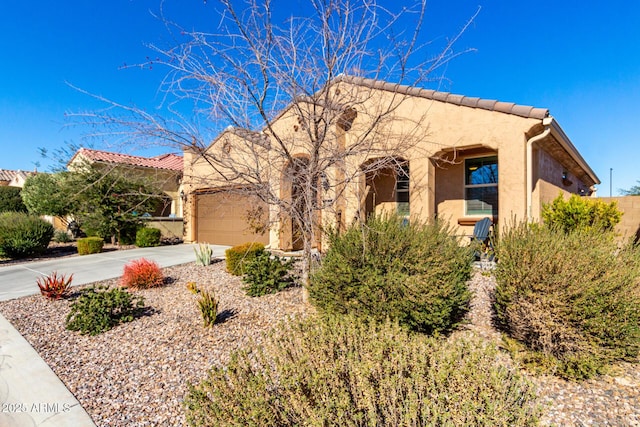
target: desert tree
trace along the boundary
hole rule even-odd
[[[283,223],[295,224],[303,245],[304,275],[308,274],[313,249],[328,213],[340,216],[344,195],[365,178],[406,168],[407,153],[432,157],[432,152],[420,152],[419,142],[428,135],[427,111],[415,111],[398,126],[393,125],[415,94],[401,88],[422,88],[441,76],[444,64],[463,52],[454,49],[454,45],[473,19],[462,24],[461,29],[434,51],[434,44],[425,41],[426,0],[394,3],[393,7],[374,0],[308,0],[303,17],[290,15],[291,5],[265,0],[232,1],[220,0],[207,4],[216,8],[209,31],[189,30],[175,23],[162,13],[157,15],[177,41],[171,47],[152,45],[154,59],[139,66],[165,67],[166,73],[160,87],[165,107],[162,114],[100,98],[109,105],[105,111],[84,113],[75,116],[101,134],[121,135],[128,144],[163,144],[184,150],[194,162],[205,163],[211,172],[204,179],[210,185],[224,186],[228,192],[256,196],[270,206],[269,227],[282,227]],[[185,165],[185,181],[193,183],[196,178]],[[353,218],[338,218],[338,224]]]
[[[631,196],[640,195],[640,181],[637,181],[637,185],[632,186],[631,188],[627,189],[620,190],[620,193],[625,196]]]
[[[88,233],[110,239],[113,244],[135,240],[135,232],[143,223],[142,214],[149,212],[153,213],[162,202],[164,197],[158,183],[132,168],[125,165],[99,165],[81,161],[70,170],[51,173],[39,173],[28,177],[24,185],[22,197],[27,208],[32,214],[57,216],[65,222],[69,220],[75,221]]]

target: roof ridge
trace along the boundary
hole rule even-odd
[[[387,82],[382,80],[368,78],[341,74],[333,80],[333,83],[343,82],[362,86],[414,96],[466,107],[476,108],[510,114],[526,118],[544,119],[549,116],[549,110],[545,108],[537,108],[532,106],[522,105],[514,103],[476,97],[471,97],[440,91]]]

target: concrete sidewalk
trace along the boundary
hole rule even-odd
[[[48,427],[88,427],[95,426],[94,422],[72,394],[31,346],[4,317],[0,314],[0,426],[21,427],[41,426]],[[14,265],[0,266],[0,300],[7,300],[39,293],[35,280],[54,271],[67,275],[74,274],[72,284],[76,286],[121,276],[125,264],[134,259],[144,258],[155,261],[162,267],[181,264],[195,261],[194,245],[185,244],[179,245],[125,250]],[[229,247],[212,245],[213,257],[224,257],[224,250]]]

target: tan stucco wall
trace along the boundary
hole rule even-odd
[[[544,143],[540,143],[534,148],[533,155],[533,167],[534,171],[533,178],[532,211],[532,220],[536,221],[540,219],[540,215],[543,204],[547,204],[557,197],[561,194],[566,198],[569,194],[582,194],[581,192],[585,187],[575,175],[574,175],[557,160],[552,157],[544,148]],[[563,175],[567,177],[564,180]]]
[[[183,238],[183,223],[182,218],[172,218],[156,217],[145,221],[147,227],[150,227],[160,229],[162,237],[173,238],[177,237],[179,238]]]
[[[498,155],[499,185],[499,224],[508,225],[512,219],[521,220],[527,216],[527,170],[526,147],[528,138],[542,131],[541,120],[392,93],[356,88],[352,98],[360,99],[361,103],[354,103],[358,114],[348,132],[335,131],[336,140],[347,149],[354,146],[365,134],[372,139],[372,148],[409,161],[410,173],[410,208],[412,217],[427,220],[435,215],[448,220],[464,234],[471,234],[475,217],[465,217],[464,186],[464,158],[488,155]],[[334,224],[338,215],[345,226],[363,217],[366,184],[363,176],[357,176],[361,166],[370,159],[361,154],[349,158],[341,168],[325,171],[331,182],[340,181],[343,176],[354,177],[344,184],[344,197],[336,202],[333,209],[322,211],[322,223]],[[577,188],[564,186],[556,181],[563,171],[562,166],[543,150],[536,149],[533,158],[534,175],[532,205],[532,215],[538,216],[542,201],[549,201],[556,197],[560,190],[575,192]],[[211,168],[196,158],[190,157],[185,153],[185,182],[189,193],[199,187],[211,187],[224,183],[212,178]],[[308,147],[303,144],[304,138],[295,138],[299,123],[291,112],[284,112],[274,126],[277,133],[287,136],[288,148],[293,155],[308,155]],[[282,159],[272,151],[259,161],[264,163],[260,166],[275,190],[284,184],[279,180],[284,166]],[[283,238],[278,209],[272,206],[270,240],[273,248],[279,248]],[[389,104],[397,108],[381,122],[377,133],[370,133],[372,116]],[[342,82],[338,87],[344,94],[352,88]],[[337,189],[333,188],[321,197],[331,199]],[[185,223],[187,240],[192,235],[190,223]],[[378,208],[388,210],[394,209],[385,201]],[[578,181],[572,175],[569,180]],[[380,194],[382,200],[387,191]]]
[[[620,223],[616,226],[615,230],[621,239],[636,238],[640,240],[640,196],[622,196],[618,197],[599,197],[596,199],[609,203],[615,201],[617,202],[618,209],[622,211],[623,213]]]
[[[526,160],[525,155],[526,133],[541,121],[486,110],[470,108],[421,98],[408,98],[397,108],[394,120],[390,122],[386,131],[389,140],[406,137],[415,138],[415,145],[403,154],[410,161],[411,177],[411,214],[422,219],[428,219],[437,213],[439,217],[448,219],[455,225],[464,218],[464,158],[471,154],[477,157],[483,150],[487,155],[498,154],[500,222],[504,221],[514,215],[523,219],[526,212]],[[346,140],[357,139],[358,126],[366,128],[366,123],[357,124],[358,120],[366,120],[366,114],[358,117]],[[347,214],[348,218],[356,217],[358,207],[352,204]],[[447,161],[435,162],[431,159],[446,154]],[[358,188],[354,188],[352,198],[356,199]],[[386,102],[376,98],[372,102]],[[382,98],[392,95],[384,92]],[[361,109],[369,107],[366,102]],[[470,226],[461,231],[471,230]],[[357,159],[362,162],[366,159]]]

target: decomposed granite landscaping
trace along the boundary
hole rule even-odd
[[[182,400],[187,390],[187,383],[204,379],[209,366],[225,364],[233,350],[248,346],[252,341],[260,342],[262,334],[290,316],[304,316],[312,312],[312,308],[302,302],[301,288],[290,288],[277,294],[254,298],[245,295],[241,278],[226,273],[224,263],[218,262],[203,268],[192,263],[162,269],[169,282],[160,288],[134,291],[144,297],[147,311],[142,317],[96,336],[81,335],[65,329],[65,318],[69,310],[69,300],[49,301],[36,295],[0,303],[0,311],[31,344],[75,396],[99,426],[179,426],[185,424]],[[528,376],[537,385],[540,402],[545,406],[541,425],[586,426],[640,426],[640,364],[620,364],[609,375],[583,382],[569,382],[550,376]],[[470,322],[464,329],[453,334],[452,339],[461,334],[475,334],[499,344],[500,335],[491,324],[491,295],[495,282],[489,274],[477,269],[469,285],[475,294],[470,315]],[[195,297],[187,288],[188,282],[195,282],[199,288],[213,290],[220,301],[219,310],[223,321],[210,328],[204,328]],[[115,286],[119,280],[113,279],[100,284]]]

